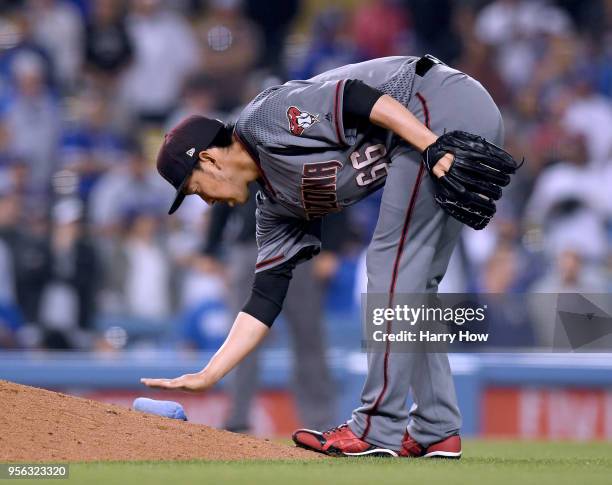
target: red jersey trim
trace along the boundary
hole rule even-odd
[[[282,255],[278,255],[271,258],[264,260],[259,263],[257,263],[255,267],[256,269],[260,269],[264,267],[279,261],[283,259],[286,256]]]
[[[341,94],[345,81],[341,80],[336,84],[334,107],[334,118],[336,133],[340,144],[347,144],[346,140],[344,136],[344,132],[341,126],[340,122],[342,114],[342,107],[340,101]]]

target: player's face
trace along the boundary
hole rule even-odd
[[[249,194],[247,184],[237,181],[237,177],[232,177],[228,170],[222,169],[220,165],[212,160],[206,159],[201,161],[199,167],[193,172],[184,191],[189,195],[197,195],[208,204],[212,205],[216,202],[225,202],[232,206],[245,203],[248,199]]]

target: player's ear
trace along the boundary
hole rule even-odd
[[[208,162],[213,164],[213,165],[217,163],[215,159],[208,150],[201,150],[198,155],[200,162]]]
[[[222,163],[224,161],[222,149],[215,147],[210,148],[199,152],[200,162],[209,163],[211,164],[211,168],[221,169]]]

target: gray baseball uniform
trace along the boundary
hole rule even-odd
[[[418,152],[392,133],[369,123],[355,127],[346,127],[342,115],[343,87],[347,79],[359,80],[395,98],[435,132],[462,130],[483,136],[494,143],[501,144],[503,136],[502,116],[485,89],[471,77],[442,64],[436,64],[425,72],[416,72],[418,57],[389,57],[338,68],[305,81],[294,81],[268,89],[256,97],[243,111],[236,126],[236,133],[260,166],[264,187],[258,198],[257,219],[258,260],[255,271],[262,271],[280,264],[296,255],[316,254],[320,247],[320,217],[328,213],[341,210],[383,187],[383,194],[377,226],[367,254],[368,293],[398,293],[436,292],[462,227],[435,203],[432,189]],[[398,450],[407,425],[413,438],[425,447],[459,431],[461,420],[447,356],[443,354],[373,352],[368,355],[368,374],[362,394],[362,406],[355,410],[349,424],[354,433],[372,444]],[[409,412],[405,405],[410,389],[415,403]]]

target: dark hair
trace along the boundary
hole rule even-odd
[[[217,147],[215,148],[227,148],[232,144],[233,140],[233,135],[235,124],[233,123],[226,123],[217,134],[211,143],[209,148]]]

